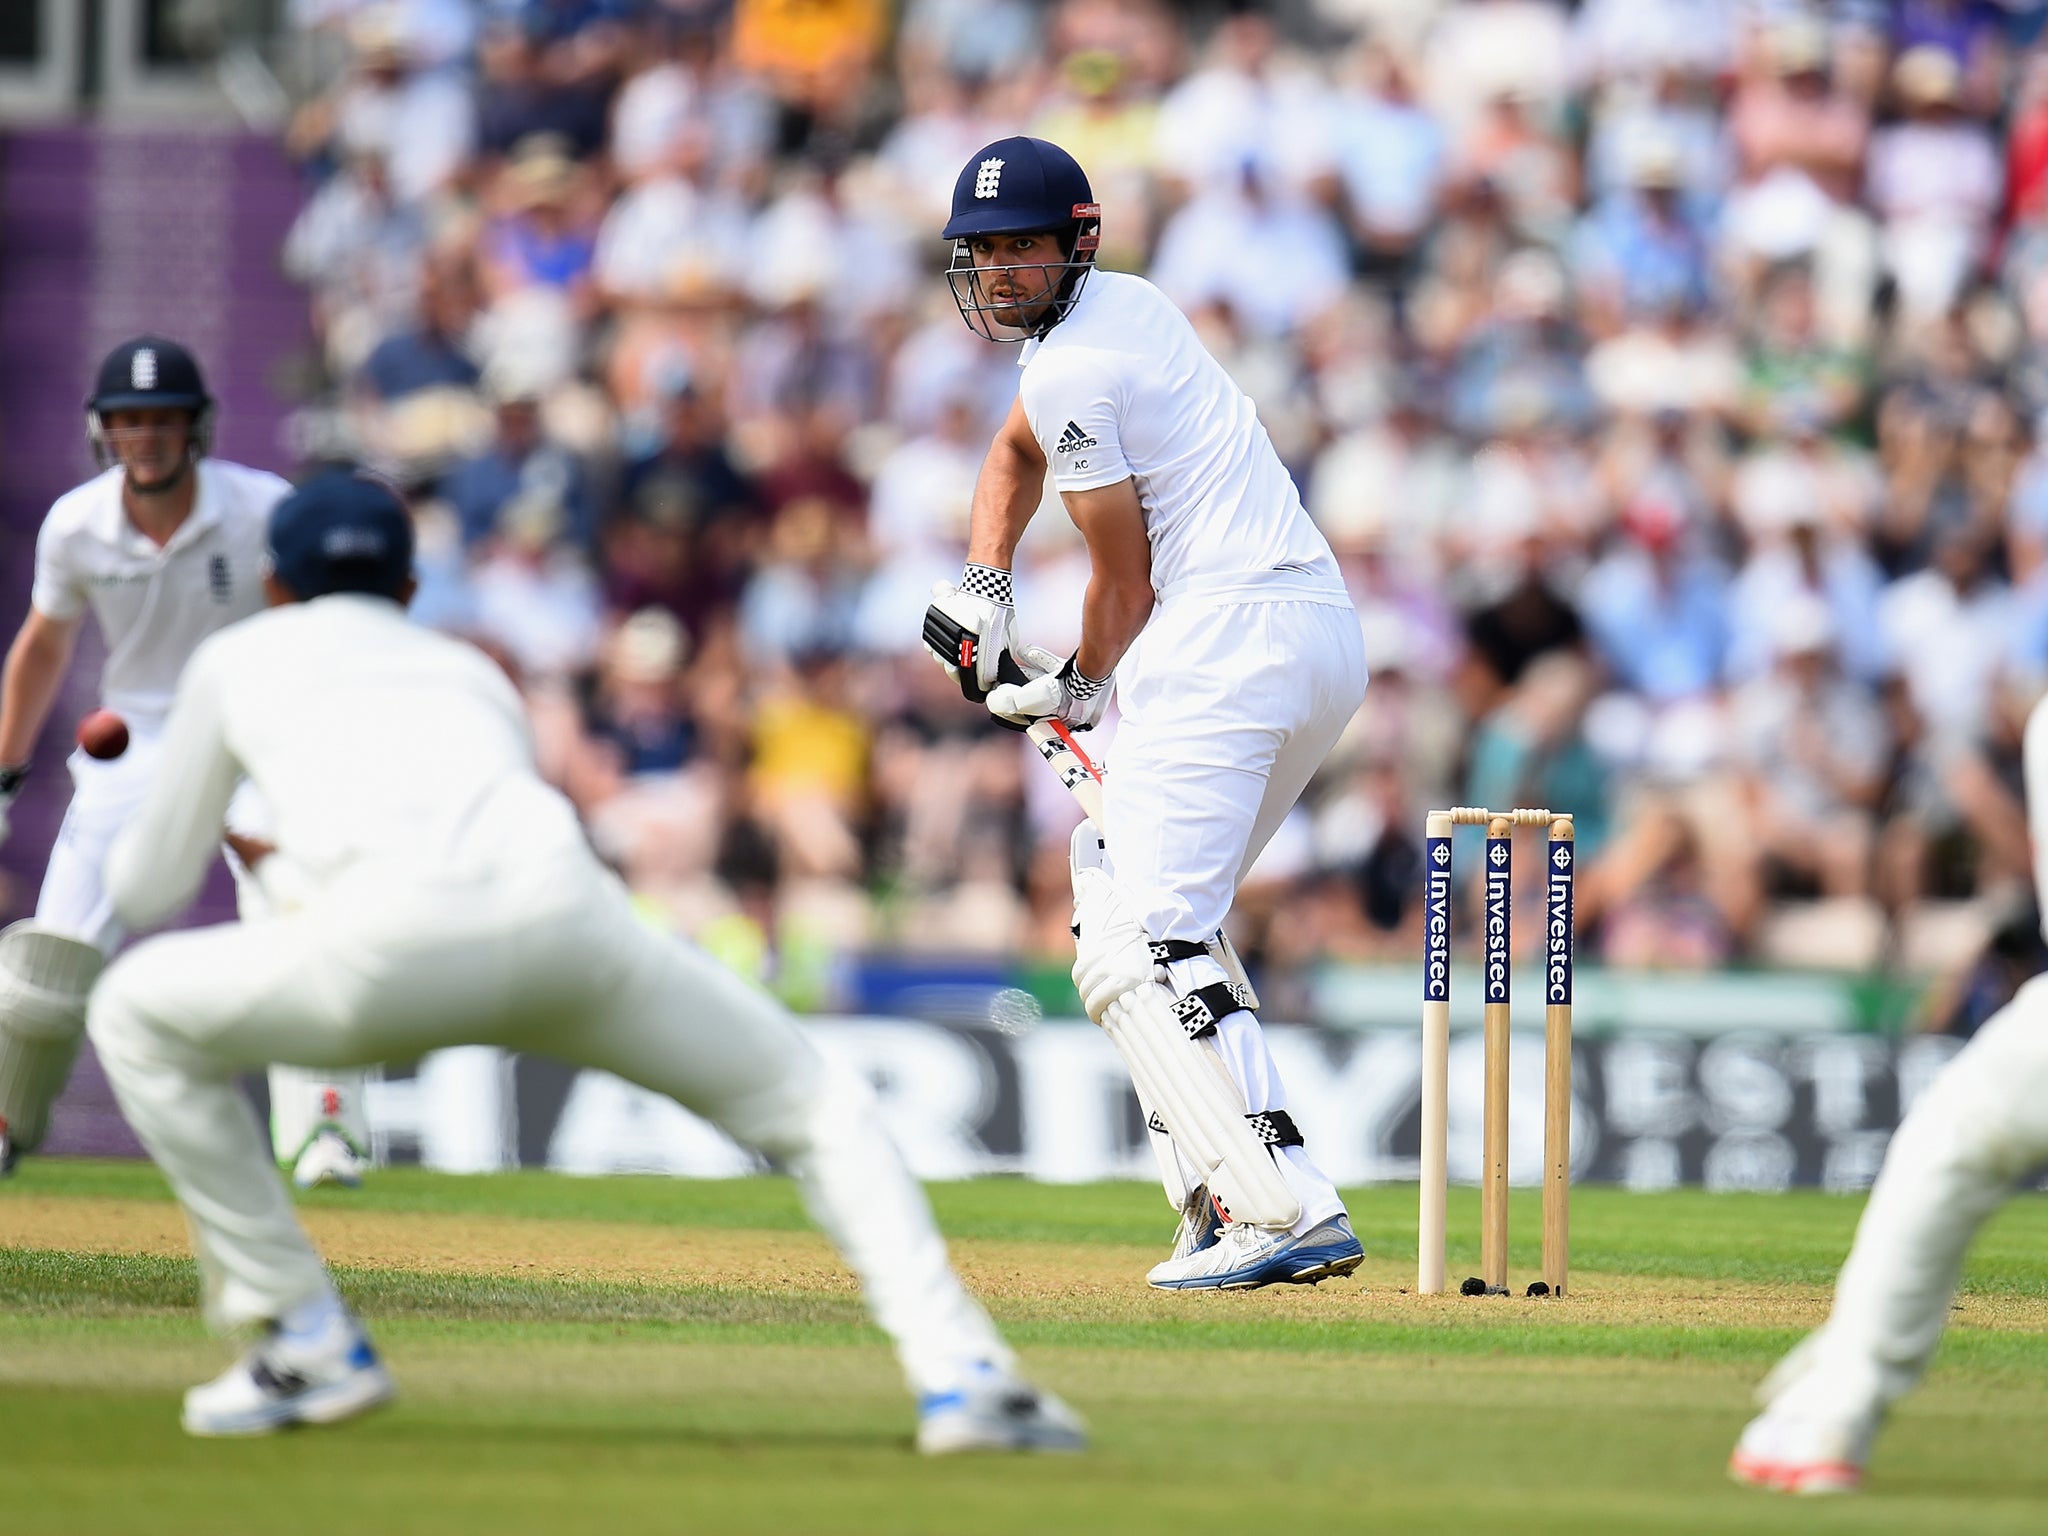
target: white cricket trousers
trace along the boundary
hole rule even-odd
[[[158,756],[157,738],[137,731],[121,757],[98,761],[77,750],[67,760],[74,790],[48,861],[36,911],[36,922],[48,930],[98,948],[105,955],[111,955],[127,937],[105,888],[103,872],[107,854],[118,834],[139,810],[153,779]]]
[[[1221,930],[1241,880],[1287,816],[1364,699],[1367,677],[1359,618],[1346,598],[1221,601],[1192,593],[1163,601],[1118,670],[1120,719],[1106,780],[1104,837],[1112,876],[1151,938],[1206,942]],[[1217,1043],[1253,1113],[1286,1108],[1286,1090],[1253,1014],[1239,1010],[1218,1023]],[[1338,1192],[1301,1146],[1280,1149],[1278,1165],[1303,1207],[1296,1231],[1304,1231],[1344,1211]],[[1221,965],[1205,956],[1170,966],[1177,991],[1186,992],[1225,979]],[[1181,1188],[1162,1170],[1168,1200],[1179,1206],[1192,1189],[1191,1170],[1179,1159]]]
[[[74,791],[50,854],[36,910],[36,922],[49,931],[87,943],[111,957],[128,937],[105,888],[104,866],[114,840],[140,808],[154,777],[159,754],[159,735],[138,725],[132,729],[130,746],[116,759],[99,760],[75,750],[68,762]],[[274,1154],[290,1163],[320,1130],[334,1128],[365,1156],[371,1147],[364,1072],[308,1073],[273,1065],[269,1072]],[[245,782],[231,805],[227,822],[237,832],[261,835],[269,831],[268,810]],[[258,882],[230,855],[240,913],[246,918],[268,910],[269,903]]]
[[[1890,1143],[1838,1283],[1830,1318],[1780,1368],[1786,1407],[1833,1419],[1878,1412],[1917,1383],[1936,1350],[1968,1247],[1982,1224],[2024,1181],[2048,1164],[2048,976],[2031,980],[1971,1040],[1915,1101]]]
[[[187,1210],[201,1267],[207,1318],[218,1328],[277,1318],[330,1286],[233,1076],[249,1066],[277,1060],[323,1068],[364,1065],[463,1044],[493,1044],[605,1070],[672,1097],[793,1172],[812,1212],[854,1268],[916,1391],[949,1390],[969,1362],[1013,1363],[991,1322],[954,1275],[923,1194],[880,1126],[866,1082],[825,1060],[778,1004],[684,943],[646,928],[633,914],[626,891],[577,841],[466,879],[428,868],[355,867],[290,914],[150,938],[107,970],[91,998],[88,1028],[123,1110]]]

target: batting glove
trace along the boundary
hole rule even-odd
[[[1112,690],[1112,678],[1092,679],[1079,672],[1073,657],[1063,659],[1039,646],[1023,645],[1017,654],[1026,672],[1034,674],[1028,682],[1000,684],[989,693],[986,704],[992,714],[1014,725],[1025,726],[1038,719],[1055,718],[1078,730],[1092,729],[1105,715]]]
[[[930,652],[960,687],[968,702],[983,703],[1000,680],[1000,668],[1011,641],[1015,620],[1011,572],[969,562],[958,586],[946,581],[935,583],[923,627],[923,640]]]

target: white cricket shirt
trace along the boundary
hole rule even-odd
[[[108,649],[100,686],[102,703],[142,733],[156,730],[168,710],[180,673],[197,645],[213,632],[263,608],[262,569],[269,514],[291,486],[276,475],[208,457],[197,464],[198,487],[192,512],[165,546],[159,547],[130,522],[120,499],[124,471],[117,465],[62,496],[47,514],[38,537],[32,606],[51,619],[70,620],[90,606]]]
[[[404,879],[411,870],[438,877],[492,874],[539,852],[584,846],[573,809],[536,775],[525,711],[512,685],[488,656],[469,645],[413,625],[397,603],[368,596],[335,594],[266,611],[203,640],[185,668],[164,732],[156,774],[141,809],[115,842],[108,861],[108,890],[119,917],[132,929],[154,926],[189,903],[210,864],[236,782],[246,774],[270,809],[278,854],[291,868],[294,888],[314,895],[354,869],[369,866]]]
[[[1085,491],[1132,478],[1145,515],[1152,553],[1152,584],[1161,601],[1195,593],[1227,601],[1287,599],[1349,603],[1333,554],[1307,513],[1251,402],[1203,346],[1187,318],[1155,286],[1136,276],[1099,270],[1089,276],[1072,311],[1042,339],[1025,343],[1020,394],[1029,425],[1047,455],[1054,485],[1060,491]]]

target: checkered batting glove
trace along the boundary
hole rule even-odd
[[[1018,658],[1026,671],[1034,674],[1029,682],[1003,684],[990,691],[986,704],[992,714],[1014,725],[1026,726],[1038,719],[1057,718],[1077,730],[1093,729],[1106,712],[1112,689],[1112,678],[1092,679],[1079,672],[1073,657],[1063,659],[1039,647],[1026,644],[1018,649]]]
[[[943,668],[956,680],[969,702],[984,703],[990,689],[998,683],[1002,661],[1010,643],[1015,621],[1011,572],[969,562],[958,586],[942,581],[935,584],[923,627],[923,642]]]

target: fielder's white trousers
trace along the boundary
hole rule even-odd
[[[1914,1103],[1892,1139],[1837,1285],[1830,1318],[1781,1368],[1783,1406],[1827,1418],[1849,1418],[1880,1411],[1919,1381],[1938,1345],[1967,1250],[1981,1224],[2027,1179],[2048,1164],[2048,976],[2032,980],[1973,1037]]]
[[[104,869],[108,852],[118,834],[139,809],[153,779],[159,754],[157,732],[133,727],[130,745],[119,757],[101,761],[75,750],[68,762],[74,792],[50,854],[36,912],[36,923],[52,932],[88,943],[110,957],[128,937],[105,890]],[[366,1099],[366,1075],[361,1072],[308,1073],[274,1066],[269,1073],[274,1155],[291,1162],[321,1129],[336,1129],[366,1157],[371,1145]],[[235,831],[260,836],[269,830],[268,811],[245,783],[230,807],[228,821]],[[240,862],[229,855],[240,910],[246,918],[268,910],[268,899]]]
[[[193,1229],[209,1319],[220,1328],[273,1318],[327,1290],[328,1281],[232,1077],[251,1064],[280,1060],[321,1068],[351,1067],[474,1042],[532,1051],[611,1072],[672,1097],[785,1166],[797,1177],[812,1213],[852,1264],[916,1391],[946,1390],[969,1361],[1012,1362],[988,1318],[954,1276],[925,1199],[878,1122],[867,1085],[849,1070],[828,1065],[779,1005],[705,956],[636,920],[624,889],[577,842],[468,879],[423,869],[356,868],[290,914],[153,938],[137,946],[105,973],[91,1000],[88,1028],[125,1113],[182,1200]]]
[[[1280,826],[1362,702],[1368,680],[1358,616],[1346,598],[1217,602],[1192,593],[1162,603],[1117,671],[1120,716],[1105,793],[1105,842],[1113,878],[1151,938],[1208,941],[1222,928],[1241,880]],[[1252,1112],[1285,1109],[1287,1093],[1253,1014],[1240,1011],[1219,1022],[1216,1041]],[[1301,1146],[1282,1149],[1277,1161],[1304,1210],[1296,1231],[1303,1231],[1344,1211],[1334,1187]],[[1176,989],[1183,992],[1224,979],[1222,967],[1206,956],[1171,966]],[[1162,1172],[1168,1198],[1178,1206],[1191,1188],[1186,1164],[1175,1158],[1184,1175],[1180,1189]]]

